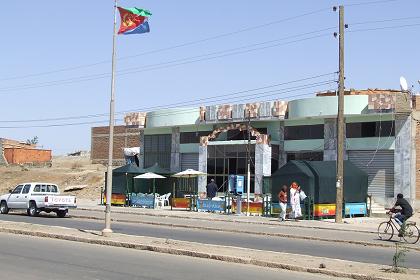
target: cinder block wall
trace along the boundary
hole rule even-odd
[[[38,163],[47,163],[51,162],[52,156],[51,150],[30,149],[20,148],[4,148],[4,155],[6,159],[9,164],[17,164]]]
[[[115,126],[114,129],[113,161],[113,165],[123,165],[125,161],[123,153],[123,148],[128,147],[140,147],[140,128],[121,125],[123,126]],[[91,130],[91,157],[92,163],[96,163],[107,164],[108,160],[109,134],[109,126],[103,127],[93,127]]]

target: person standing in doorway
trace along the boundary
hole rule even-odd
[[[216,196],[218,189],[218,187],[214,180],[215,179],[211,179],[209,184],[206,187],[207,197],[210,201],[211,200]]]
[[[279,202],[280,208],[279,220],[282,222],[283,220],[284,222],[286,217],[287,203],[287,186],[285,185],[284,184],[281,190],[278,195]]]

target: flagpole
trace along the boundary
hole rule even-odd
[[[102,231],[102,235],[106,237],[112,235],[111,222],[111,210],[112,188],[112,176],[113,154],[114,127],[115,95],[115,62],[116,50],[117,16],[117,0],[114,0],[114,25],[113,34],[112,65],[111,88],[110,108],[109,129],[109,143],[108,164],[107,168],[106,189],[106,198],[105,221],[105,227]]]

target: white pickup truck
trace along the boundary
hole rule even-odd
[[[42,211],[49,213],[54,212],[61,218],[66,216],[69,208],[77,208],[75,196],[62,196],[57,185],[49,183],[41,183],[34,182],[30,183],[24,183],[17,186],[7,194],[0,196],[0,214],[7,214],[10,209],[26,209],[29,216],[37,216]]]

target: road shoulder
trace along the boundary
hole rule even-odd
[[[192,242],[178,241],[167,239],[127,235],[114,233],[110,238],[104,238],[99,231],[89,231],[53,226],[45,226],[26,223],[14,222],[4,222],[0,221],[0,232],[19,234],[81,242],[151,251],[163,253],[211,259],[223,261],[261,266],[302,272],[319,273],[336,277],[343,277],[355,279],[419,279],[420,275],[420,271],[413,269],[406,270],[405,274],[397,274],[384,272],[391,268],[388,266],[362,263],[310,256],[257,250],[226,246],[204,244]],[[324,264],[325,268],[320,268],[320,264]]]

